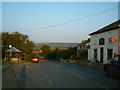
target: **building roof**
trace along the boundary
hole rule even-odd
[[[120,23],[120,19],[116,21],[100,29],[96,31],[89,34],[90,35],[92,35],[102,33],[108,31],[115,30],[113,29],[118,29],[120,26],[119,27]]]
[[[79,43],[78,46],[86,46],[86,44],[83,44]]]
[[[11,52],[21,52],[21,51],[14,47],[12,47],[12,48],[5,51],[6,52],[10,52],[11,49]]]

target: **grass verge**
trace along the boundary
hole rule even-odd
[[[6,60],[2,59],[2,65],[14,63],[15,62],[8,61],[4,61]]]

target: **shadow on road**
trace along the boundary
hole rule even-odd
[[[27,79],[26,74],[26,68],[25,64],[22,68],[21,75],[20,73],[20,78],[18,83],[18,87],[21,88],[25,88],[26,82],[26,77]]]
[[[17,86],[17,84],[13,76],[12,72],[12,68],[14,64],[6,64],[8,65],[3,65],[2,68],[2,88],[16,88]]]

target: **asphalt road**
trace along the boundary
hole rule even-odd
[[[17,63],[13,65],[9,65],[3,66],[3,84],[3,88],[120,88],[120,80],[119,80],[115,78],[105,76],[105,74],[104,72],[91,69],[82,67],[80,67],[73,65],[65,63],[50,61],[41,61],[38,63],[29,63],[31,62],[25,63]]]

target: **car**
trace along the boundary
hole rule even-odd
[[[36,57],[35,57],[31,59],[31,62],[35,62],[38,63],[39,61],[40,60]]]
[[[107,63],[106,63],[103,65],[104,69],[105,72],[107,76],[111,76],[120,77],[120,54],[116,55],[115,54],[114,58]]]

